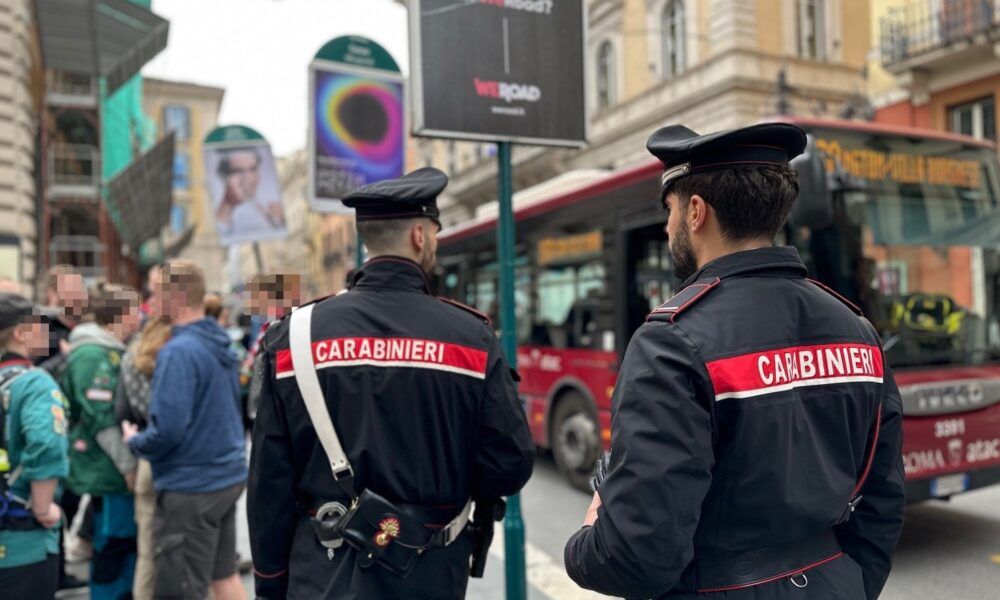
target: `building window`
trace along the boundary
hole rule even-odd
[[[190,188],[190,164],[189,157],[186,153],[180,152],[175,152],[173,164],[173,189],[185,190]]]
[[[607,109],[615,103],[615,88],[614,49],[610,41],[605,41],[598,48],[596,65],[597,73],[596,79],[597,89],[597,109],[602,110]]]
[[[190,116],[189,109],[184,106],[165,106],[163,110],[164,128],[165,132],[174,132],[178,141],[188,140],[190,137]]]
[[[683,72],[685,64],[684,56],[685,34],[685,14],[683,0],[668,0],[661,17],[662,55],[662,74],[665,79],[669,79]]]
[[[174,204],[171,209],[170,220],[170,228],[172,233],[177,234],[183,233],[187,226],[187,217],[188,209],[186,205],[180,204]]]
[[[797,34],[797,50],[800,57],[808,59],[821,60],[825,58],[824,45],[824,11],[823,0],[796,0]]]
[[[951,130],[956,133],[960,133],[982,139],[996,140],[996,116],[995,97],[986,98],[954,106],[949,108],[949,119]]]

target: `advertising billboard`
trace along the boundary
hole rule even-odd
[[[204,153],[205,172],[212,213],[221,243],[225,245],[281,239],[287,237],[286,223],[275,162],[268,142],[256,131],[242,125],[216,128],[205,140]]]
[[[401,176],[405,167],[405,93],[403,79],[395,62],[381,46],[361,36],[346,36],[333,40],[322,48],[310,66],[309,155],[311,208],[318,212],[351,213],[339,200],[365,184]]]
[[[415,135],[576,147],[585,144],[587,123],[584,78],[584,40],[585,10],[582,0],[412,0],[410,14],[411,71],[413,103],[413,129]]]

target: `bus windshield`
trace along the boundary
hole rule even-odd
[[[861,131],[823,130],[811,132],[829,173],[837,170],[846,180],[845,191],[834,194],[832,223],[822,228],[791,228],[790,239],[799,248],[812,275],[860,306],[882,335],[889,364],[895,367],[942,365],[979,365],[1000,359],[1000,216],[997,155],[992,149],[949,140],[893,136]]]

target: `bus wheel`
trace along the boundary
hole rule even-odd
[[[563,396],[556,407],[553,416],[551,443],[555,463],[573,487],[585,491],[590,491],[590,482],[600,450],[599,428],[589,402],[580,393],[570,392]]]

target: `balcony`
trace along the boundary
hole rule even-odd
[[[891,73],[898,75],[919,69],[925,72],[942,71],[961,65],[987,60],[996,60],[994,48],[1000,38],[1000,0],[914,0],[900,7],[890,8],[880,22],[882,64]]]
[[[97,107],[98,90],[96,79],[87,74],[72,73],[48,69],[46,73],[46,103],[51,106],[82,108],[89,108],[93,109]]]
[[[88,282],[102,277],[106,274],[103,265],[104,244],[97,236],[80,235],[57,235],[52,237],[49,246],[50,255],[49,264],[66,264],[73,265]]]
[[[48,185],[46,194],[48,199],[97,199],[99,186],[101,180],[99,150],[96,146],[76,144],[52,143],[48,150]]]

